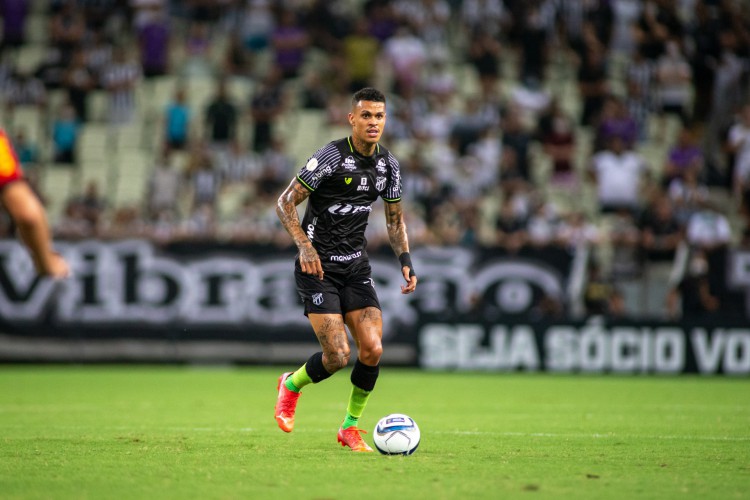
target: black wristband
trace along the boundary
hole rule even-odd
[[[403,252],[398,258],[400,263],[402,267],[409,267],[409,277],[415,276],[415,271],[414,271],[411,259],[409,252]]]

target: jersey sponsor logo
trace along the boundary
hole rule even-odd
[[[315,158],[310,158],[306,165],[306,170],[311,171],[315,170],[317,168],[318,164],[318,160]]]
[[[320,179],[329,175],[332,173],[332,168],[329,166],[325,166],[325,167],[316,172],[313,176],[312,179],[314,182],[320,180]]]
[[[376,190],[378,191],[382,191],[385,189],[387,178],[385,177],[378,176],[376,179]]]
[[[352,178],[350,177],[346,177],[345,180],[345,182],[347,185],[351,183],[352,182]]]
[[[372,209],[371,206],[356,206],[344,203],[338,203],[328,207],[328,212],[333,214],[340,215],[351,215],[363,212],[371,212]]]
[[[316,293],[311,296],[312,303],[318,306],[322,304],[324,300],[323,295],[322,293]]]
[[[376,168],[379,173],[386,173],[387,170],[385,161],[382,157],[377,163]]]
[[[318,217],[314,217],[311,223],[309,225],[308,223],[306,234],[308,238],[312,241],[314,238],[315,225],[317,224]]]
[[[330,261],[337,262],[347,262],[357,258],[361,257],[363,251],[359,251],[352,254],[343,256],[341,255],[333,255],[329,257]]]
[[[342,165],[344,169],[348,171],[355,170],[356,170],[356,164],[355,160],[352,156],[348,156],[344,161]]]
[[[357,191],[369,191],[369,186],[367,182],[367,178],[363,176],[360,180],[360,184],[357,188]]]

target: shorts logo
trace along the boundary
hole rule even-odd
[[[351,183],[352,182],[352,178],[350,177],[346,177],[345,180],[345,182],[347,185]]]
[[[316,293],[311,296],[311,297],[313,304],[317,305],[318,306],[322,304],[324,300],[323,297],[322,293]]]

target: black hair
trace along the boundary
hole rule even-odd
[[[352,101],[352,105],[356,105],[360,101],[381,102],[385,104],[386,98],[384,94],[380,91],[374,88],[370,87],[366,87],[359,90],[353,94]]]

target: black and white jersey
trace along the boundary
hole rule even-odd
[[[351,266],[367,259],[365,231],[374,201],[380,196],[386,203],[398,202],[401,198],[401,178],[398,160],[385,148],[377,144],[375,152],[371,157],[365,157],[356,152],[349,137],[330,143],[318,150],[298,173],[297,180],[311,192],[301,226],[319,254],[324,270],[346,270]]]

